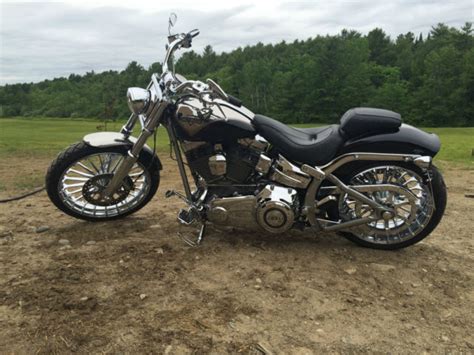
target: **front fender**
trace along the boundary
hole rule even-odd
[[[83,137],[83,141],[87,144],[94,147],[100,147],[125,146],[131,146],[135,143],[137,139],[131,136],[127,137],[123,134],[118,132],[98,132],[89,134]],[[154,153],[152,149],[147,145],[145,144],[140,154],[145,154],[150,156],[150,158],[153,157]],[[157,163],[160,170],[163,168],[158,156],[155,153],[154,159]]]
[[[441,144],[439,138],[436,134],[425,132],[415,127],[406,124],[402,124],[398,131],[388,133],[373,135],[347,141],[341,149],[338,155],[354,152],[365,152],[388,153],[427,155],[433,157],[439,152]]]

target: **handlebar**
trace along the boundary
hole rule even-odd
[[[239,107],[243,106],[242,105],[242,101],[239,99],[231,95],[227,95],[228,97],[228,102],[233,105]]]
[[[220,86],[210,79],[207,80],[207,85],[203,83],[195,81],[187,81],[178,85],[171,90],[177,93],[189,88],[200,93],[205,93],[205,91],[210,91],[217,95],[220,98],[235,106],[240,107],[242,106],[242,101],[235,97],[225,93]],[[169,36],[170,43],[169,44],[163,65],[163,78],[168,70],[168,62],[174,51],[180,48],[190,48],[192,44],[192,39],[199,35],[200,32],[197,28],[185,33]]]
[[[221,99],[237,107],[242,107],[242,101],[236,97],[226,94],[222,88],[216,83],[212,79],[207,79],[207,84],[202,82],[198,81],[189,80],[180,84],[174,88],[173,92],[178,93],[185,91],[183,90],[191,89],[197,95],[207,94],[212,93]]]
[[[163,73],[167,72],[169,67],[168,63],[173,54],[175,50],[181,47],[190,48],[192,43],[192,39],[200,33],[198,29],[195,29],[185,34],[184,33],[172,35],[168,36],[169,43],[163,64]]]

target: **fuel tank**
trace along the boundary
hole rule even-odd
[[[175,120],[176,124],[176,132],[179,139],[189,141],[205,141],[215,143],[222,143],[230,141],[234,141],[241,138],[250,138],[255,136],[256,132],[251,123],[254,115],[252,112],[243,106],[237,107],[227,102],[220,100],[214,100],[220,106],[214,105],[209,108],[204,107],[202,103],[196,98],[189,98],[179,104],[177,108]]]

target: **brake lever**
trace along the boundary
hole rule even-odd
[[[222,99],[226,101],[230,100],[229,99],[228,95],[225,92],[218,84],[211,79],[207,78],[209,79],[206,79],[206,82],[209,88],[214,92]]]

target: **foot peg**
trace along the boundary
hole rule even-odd
[[[196,240],[194,241],[178,233],[178,236],[187,244],[193,247],[197,247],[201,242],[204,236],[206,229],[206,223],[202,216],[203,208],[188,200],[185,196],[178,192],[173,190],[167,190],[164,197],[169,198],[175,196],[181,199],[185,202],[190,206],[188,209],[181,209],[178,214],[178,221],[182,224],[188,226],[196,222],[201,222],[201,227],[200,231]]]
[[[178,220],[181,224],[188,225],[192,224],[193,222],[198,221],[200,220],[200,216],[198,211],[196,211],[196,209],[192,207],[188,208],[190,209],[181,209],[178,214]]]

